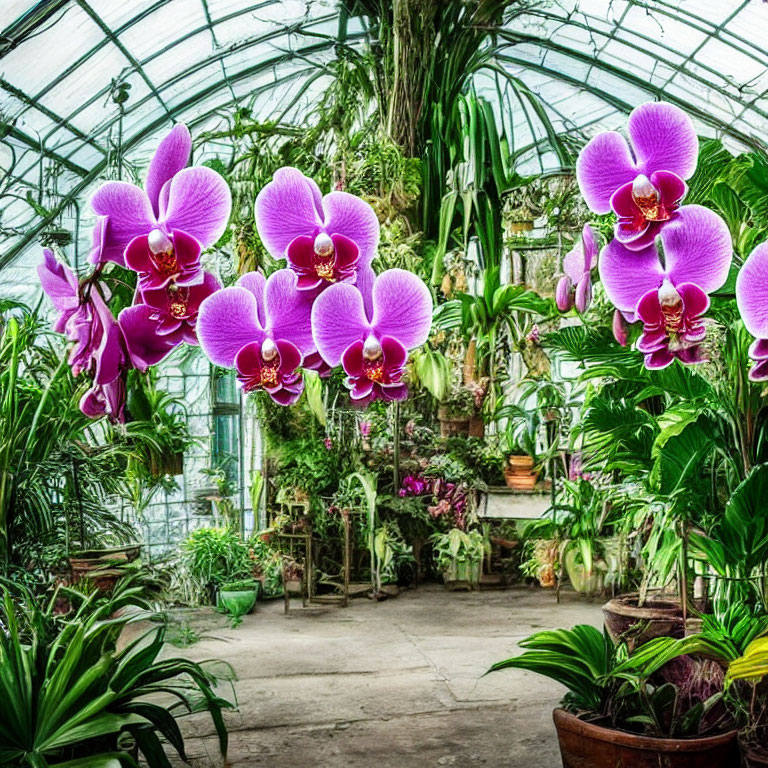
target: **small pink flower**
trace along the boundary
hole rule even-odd
[[[326,450],[330,451],[333,447],[333,442],[331,438],[327,436],[324,440],[324,443]]]

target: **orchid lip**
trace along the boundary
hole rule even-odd
[[[667,220],[669,216],[661,201],[661,193],[654,185],[647,176],[641,174],[636,177],[632,183],[632,199],[647,221],[662,221]]]

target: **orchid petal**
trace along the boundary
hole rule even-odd
[[[366,316],[362,294],[357,288],[344,282],[330,286],[316,298],[311,313],[311,323],[314,341],[318,351],[327,364],[333,367],[339,364],[346,349],[355,342],[362,342],[370,331],[370,325]]]
[[[163,139],[158,146],[149,167],[145,187],[147,195],[152,205],[155,216],[159,216],[160,208],[160,192],[164,184],[180,171],[188,165],[192,144],[191,136],[187,126],[178,123]]]
[[[374,310],[372,325],[378,336],[392,336],[410,350],[425,343],[431,330],[433,303],[431,293],[423,281],[412,273],[401,269],[390,269],[379,275],[373,286],[373,306]]]
[[[102,261],[112,261],[124,265],[123,253],[129,242],[139,235],[148,234],[157,224],[149,198],[140,188],[127,182],[113,181],[103,185],[96,191],[91,199],[91,207],[97,215],[109,217],[103,234],[104,238],[100,256]]]
[[[78,281],[71,269],[66,265],[58,261],[50,249],[44,249],[44,262],[37,267],[38,276],[43,290],[49,298],[55,308],[59,311],[74,310],[78,305]]]
[[[577,180],[582,194],[589,208],[596,213],[603,214],[610,212],[610,201],[613,194],[618,188],[634,179],[638,172],[635,166],[628,144],[622,135],[614,131],[600,133],[592,138],[582,150],[577,160],[576,167]]]
[[[578,283],[581,279],[585,271],[585,255],[581,245],[577,245],[563,257],[563,270],[565,274],[571,281],[574,284]]]
[[[598,249],[596,235],[593,229],[589,224],[585,224],[582,231],[582,248],[584,259],[584,265],[585,271],[589,271],[597,265]]]
[[[622,312],[633,313],[638,302],[649,291],[658,289],[664,277],[664,271],[658,257],[656,249],[652,246],[637,252],[631,251],[614,239],[602,251],[599,262],[599,270],[600,278],[609,299]]]
[[[745,325],[750,334],[759,338],[768,337],[768,243],[763,243],[755,248],[745,262],[738,274],[736,282],[736,296],[738,308]]]
[[[637,162],[638,172],[650,177],[652,172],[662,170],[669,171],[684,179],[689,178],[696,169],[698,154],[698,140],[695,128],[689,116],[681,109],[671,104],[662,102],[649,102],[639,106],[632,111],[628,120],[628,130]]]
[[[365,314],[369,321],[372,320],[374,312],[373,307],[373,286],[376,280],[377,275],[373,268],[368,264],[361,264],[358,269],[355,284],[362,295],[365,310]]]
[[[284,339],[278,339],[275,343],[280,356],[280,362],[279,371],[280,375],[284,377],[288,376],[296,371],[302,363],[302,355],[299,349],[292,343]]]
[[[231,195],[228,185],[222,177],[210,168],[200,166],[182,169],[170,180],[167,205],[160,199],[161,211],[160,217],[163,221],[167,230],[181,230],[194,237],[206,248],[212,246],[223,234],[228,223],[231,210]]]
[[[667,275],[675,285],[688,282],[696,284],[706,293],[710,293],[718,289],[726,282],[732,259],[732,242],[727,225],[715,212],[698,205],[680,207],[675,218],[662,229],[660,236],[663,244]]]
[[[311,316],[313,297],[297,289],[297,275],[291,269],[282,269],[272,274],[267,280],[265,286],[265,329],[274,340],[283,339],[291,342],[305,355],[315,351],[315,345],[312,337]]]
[[[256,270],[243,275],[237,280],[236,285],[247,289],[256,297],[258,310],[258,317],[260,325],[265,328],[267,323],[265,309],[264,311],[265,302],[264,298],[265,292],[266,279],[264,275]]]
[[[757,360],[768,360],[768,339],[764,338],[757,338],[750,346],[748,353],[750,358]]]
[[[292,240],[298,236],[314,237],[322,228],[323,224],[319,190],[316,184],[294,168],[281,168],[274,173],[273,180],[260,191],[255,203],[255,214],[257,230],[267,250],[274,259],[284,258],[287,247]]]
[[[204,300],[200,306],[197,321],[197,334],[202,350],[215,365],[232,369],[237,354],[242,347],[253,341],[263,341],[266,335],[264,329],[259,320],[257,299],[252,292],[243,287],[235,286],[218,291]]]
[[[323,209],[325,213],[325,219],[323,229],[330,234],[341,234],[353,241],[359,248],[359,258],[361,263],[370,263],[374,256],[378,246],[380,225],[372,206],[357,196],[341,191],[335,191],[323,197]]]
[[[129,355],[132,363],[137,369],[143,372],[164,359],[181,341],[177,334],[161,335],[157,334],[157,320],[155,311],[150,307],[142,303],[122,310],[119,316],[119,326],[124,336]]]

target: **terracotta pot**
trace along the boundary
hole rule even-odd
[[[555,709],[553,717],[558,735],[563,768],[738,768],[741,763],[737,730],[715,736],[685,739],[666,739],[643,736],[603,727],[583,721],[562,709]]]
[[[533,470],[534,462],[532,456],[522,455],[524,456],[511,455],[508,460],[508,465],[504,470],[505,482],[509,488],[517,490],[525,490],[530,491],[534,489],[539,477],[539,472]]]
[[[105,593],[111,592],[118,580],[127,574],[125,566],[139,557],[141,545],[134,544],[114,548],[90,550],[77,553],[69,557],[69,562],[74,583],[86,579],[100,592]]]
[[[642,607],[638,607],[639,594],[635,593],[625,595],[621,595],[608,602],[602,607],[606,628],[613,641],[617,642],[622,635],[627,640],[630,650],[656,637],[669,637],[682,638],[685,633],[681,606],[679,600],[672,598],[649,598]]]

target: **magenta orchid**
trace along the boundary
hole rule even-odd
[[[709,294],[721,287],[726,281],[732,259],[731,238],[726,224],[716,213],[697,205],[681,207],[674,219],[661,231],[660,238],[664,251],[664,264],[660,259],[654,244],[635,252],[630,251],[616,239],[603,249],[599,264],[600,276],[607,295],[618,310],[643,322],[643,331],[636,348],[645,354],[645,363],[647,368],[663,368],[677,359],[686,364],[703,362],[700,346],[706,333],[703,316],[709,307]]]
[[[119,323],[135,367],[142,371],[162,361],[175,347],[184,342],[197,346],[196,324],[201,302],[221,288],[219,281],[209,272],[204,272],[202,283],[186,287],[173,283],[137,294],[137,304],[122,311],[119,316]]]
[[[743,321],[749,333],[756,337],[749,350],[749,356],[755,363],[749,371],[749,378],[754,381],[768,380],[768,243],[763,243],[755,248],[745,262],[738,274],[736,284],[736,294],[737,304]]]
[[[247,393],[263,388],[278,404],[287,405],[296,403],[303,389],[303,380],[297,370],[306,356],[315,352],[310,325],[311,297],[297,288],[298,277],[292,270],[284,269],[274,273],[267,279],[259,273],[253,271],[240,278],[236,286],[218,291],[202,302],[197,319],[197,332],[202,350],[215,365],[236,369],[239,383]]]
[[[687,189],[685,182],[694,172],[697,164],[698,140],[692,121],[682,110],[668,103],[649,102],[634,109],[628,119],[629,143],[619,132],[611,131],[598,134],[584,147],[577,160],[576,173],[582,194],[590,209],[599,214],[614,212],[619,218],[615,231],[616,238],[629,250],[639,251],[651,245],[663,227],[675,218]]]
[[[332,283],[353,281],[358,267],[369,265],[375,253],[379,238],[379,221],[371,206],[360,198],[342,191],[334,191],[322,197],[318,185],[295,168],[281,168],[274,175],[273,180],[260,191],[255,204],[256,225],[260,236],[269,253],[276,259],[287,258],[288,264],[299,276],[298,289],[303,290],[321,288]]]
[[[81,286],[70,268],[56,260],[52,251],[45,249],[44,262],[38,266],[38,274],[44,291],[60,314],[54,327],[57,332],[64,333],[69,341],[74,343],[69,355],[69,363],[75,376],[87,371],[93,377],[93,386],[80,402],[81,411],[94,418],[105,414],[117,421],[124,421],[124,387],[123,374],[130,364],[121,332],[101,293],[105,289],[94,280]]]
[[[397,400],[407,397],[407,387],[402,381],[408,351],[426,342],[431,327],[432,297],[426,285],[412,273],[399,269],[391,269],[374,278],[371,272],[363,271],[358,281],[360,288],[343,283],[331,286],[318,296],[312,309],[312,331],[317,350],[328,365],[335,366],[341,363],[347,376],[346,385],[351,391],[351,398],[359,404],[366,404],[374,399]]]
[[[562,312],[568,311],[575,305],[578,312],[583,313],[587,310],[591,302],[592,294],[591,271],[597,266],[598,248],[594,230],[588,224],[583,227],[581,243],[575,246],[563,259],[563,269],[565,274],[559,280],[556,289],[556,302],[558,309]]]
[[[138,288],[142,291],[163,289],[172,283],[179,287],[187,287],[204,282],[204,275],[201,265],[201,245],[195,238],[178,229],[168,236],[158,229],[149,234],[136,237],[130,242],[125,251],[125,265],[138,273]]]
[[[173,269],[175,239],[174,233],[179,230],[196,239],[204,248],[213,245],[222,235],[228,222],[231,205],[230,191],[224,179],[208,167],[186,167],[191,153],[191,137],[185,125],[176,125],[161,142],[150,164],[144,191],[134,184],[118,181],[105,183],[92,197],[91,206],[99,218],[94,233],[94,247],[90,255],[93,262],[112,261],[125,266],[124,252],[134,238],[147,238],[151,256],[155,256],[158,278]]]

